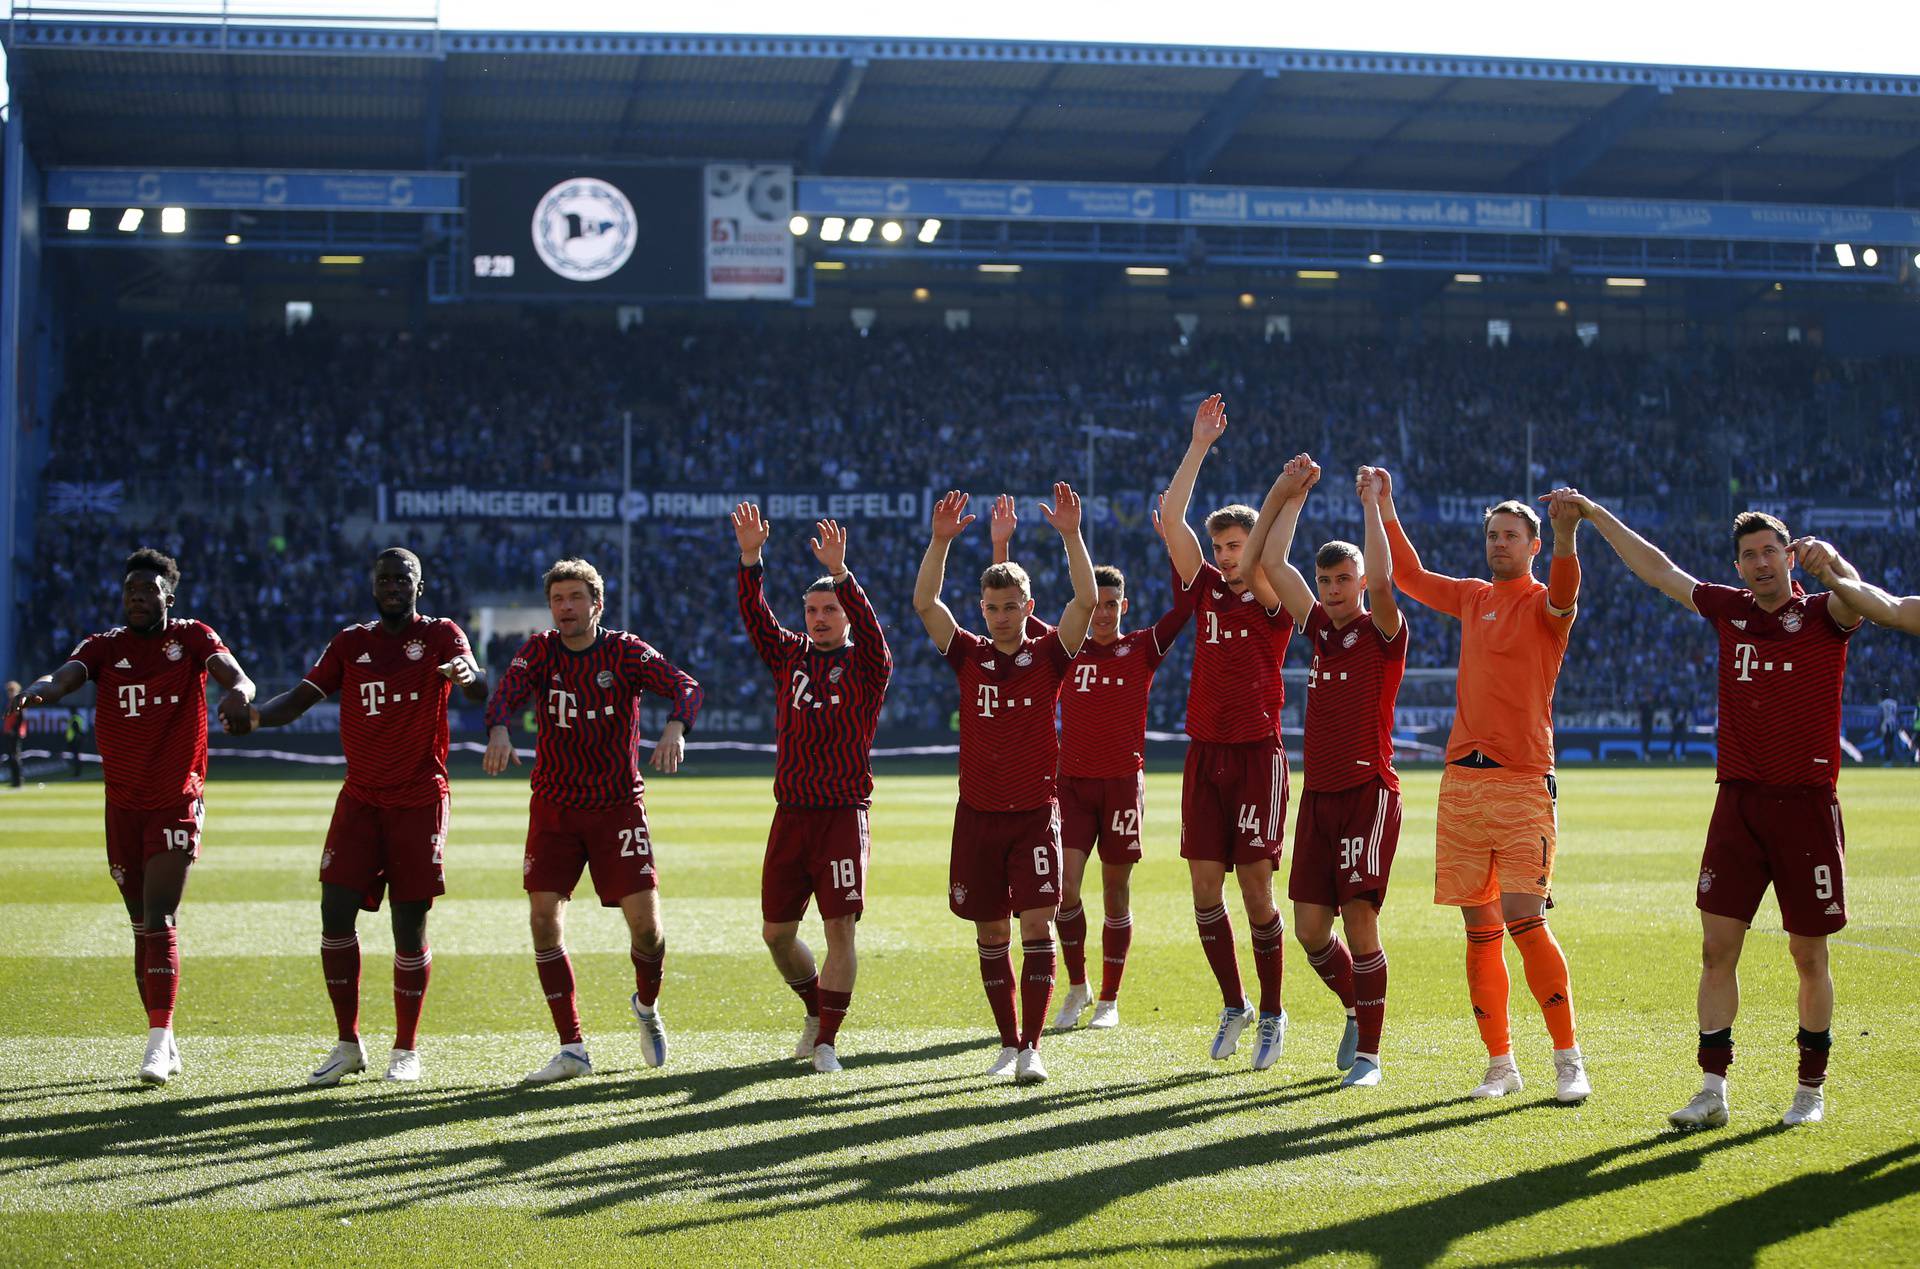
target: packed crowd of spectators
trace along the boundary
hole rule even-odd
[[[1452,495],[1481,500],[1571,483],[1621,506],[1687,570],[1732,582],[1729,514],[1749,504],[1870,503],[1910,517],[1920,468],[1920,367],[1910,360],[1840,361],[1805,346],[1656,357],[1568,345],[1497,348],[1212,338],[934,332],[864,337],[851,330],[592,329],[543,324],[398,335],[324,332],[89,338],[74,346],[54,427],[48,481],[126,481],[120,516],[42,514],[36,528],[34,587],[20,616],[25,670],[57,665],[80,634],[118,621],[118,562],[133,545],[157,545],[181,559],[181,612],[209,619],[263,684],[293,683],[336,628],[372,617],[367,570],[374,550],[398,540],[427,559],[427,610],[474,624],[481,606],[539,608],[538,575],[559,554],[585,554],[609,577],[608,623],[620,614],[620,526],[541,523],[375,524],[377,487],[617,488],[625,418],[633,419],[635,487],[701,490],[1006,490],[1031,498],[1059,477],[1086,486],[1089,424],[1117,432],[1092,441],[1095,487],[1113,510],[1087,529],[1097,559],[1121,564],[1132,580],[1134,624],[1152,620],[1171,599],[1165,557],[1144,512],[1185,451],[1194,401],[1208,390],[1226,394],[1231,425],[1203,473],[1191,520],[1226,498],[1257,499],[1284,458],[1307,449],[1330,475],[1309,505],[1294,559],[1329,537],[1357,538],[1358,526],[1333,516],[1361,462],[1392,469],[1404,508]],[[1581,538],[1586,585],[1558,701],[1562,710],[1711,714],[1715,647],[1699,620],[1637,583],[1590,529]],[[711,703],[766,715],[769,691],[733,608],[733,536],[720,516],[709,522],[649,518],[634,526],[630,624],[707,684]],[[855,521],[850,558],[888,625],[899,667],[886,718],[894,726],[945,727],[952,683],[909,608],[926,526],[917,518]],[[1920,643],[1872,630],[1854,641],[1849,700],[1920,694]],[[1893,589],[1917,589],[1910,528],[1834,532],[1861,569]],[[1026,501],[1014,555],[1034,571],[1041,615],[1053,617],[1068,595],[1056,537]],[[810,524],[776,523],[769,578],[782,616],[797,622],[803,585],[818,571],[804,545]],[[1429,568],[1483,575],[1477,524],[1408,519]],[[948,602],[964,622],[988,548],[984,499],[949,568]],[[1458,627],[1412,605],[1415,667],[1454,665]],[[1178,730],[1191,640],[1182,640],[1154,696],[1153,725]],[[1403,704],[1447,704],[1445,681],[1409,684]],[[503,632],[480,650],[497,671],[518,639]]]

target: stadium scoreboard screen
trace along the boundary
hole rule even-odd
[[[468,228],[472,294],[538,297],[691,298],[702,295],[701,169],[584,163],[475,166],[468,175]]]
[[[653,299],[792,299],[795,253],[787,227],[794,195],[790,168],[738,164],[676,167],[579,162],[479,164],[467,176],[469,293],[475,297]]]

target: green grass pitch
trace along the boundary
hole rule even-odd
[[[1853,922],[1834,942],[1838,1002],[1828,1122],[1796,1131],[1777,1126],[1793,1087],[1794,979],[1771,900],[1748,942],[1729,1128],[1683,1136],[1663,1116],[1694,1092],[1695,876],[1714,788],[1707,770],[1565,772],[1555,927],[1569,954],[1595,1097],[1576,1109],[1552,1102],[1549,1044],[1513,953],[1515,1043],[1527,1091],[1498,1103],[1464,1102],[1485,1061],[1466,1003],[1459,917],[1430,903],[1435,773],[1409,773],[1403,844],[1382,925],[1392,967],[1382,1087],[1335,1088],[1339,1008],[1288,936],[1286,1057],[1268,1073],[1206,1059],[1218,999],[1197,945],[1177,836],[1178,775],[1150,777],[1148,855],[1134,882],[1135,939],[1116,1031],[1049,1038],[1050,1083],[1026,1089],[981,1078],[994,1047],[968,928],[944,907],[952,775],[883,774],[873,811],[874,851],[857,994],[842,1040],[843,1076],[818,1077],[787,1057],[800,1012],[759,943],[758,866],[772,804],[766,775],[657,779],[648,793],[665,888],[670,1066],[646,1070],[625,1004],[632,980],[617,914],[575,903],[569,933],[597,1075],[543,1090],[514,1085],[556,1047],[530,958],[518,867],[525,823],[525,779],[457,781],[447,896],[431,919],[435,964],[417,1086],[389,1086],[369,1076],[311,1093],[302,1078],[332,1037],[318,961],[317,857],[336,786],[330,780],[246,781],[215,770],[204,853],[183,905],[182,1076],[158,1091],[134,1085],[145,1023],[134,1004],[126,922],[105,870],[98,779],[4,796],[0,816],[0,1263],[569,1262],[600,1254],[714,1264],[1088,1262],[1573,1265],[1911,1263],[1920,1258],[1920,843],[1920,783],[1911,771],[1849,770],[1844,777]],[[364,919],[363,1027],[376,1065],[392,1038],[385,916]],[[1231,900],[1248,984],[1245,917]]]

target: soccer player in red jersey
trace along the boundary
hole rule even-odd
[[[847,533],[836,521],[819,521],[810,546],[827,575],[812,582],[804,596],[806,634],[782,628],[765,597],[762,553],[771,530],[755,504],[742,502],[731,517],[741,555],[736,592],[742,618],[755,650],[773,674],[776,692],[776,809],[762,871],[763,936],[778,970],[806,1008],[796,1055],[821,1072],[839,1071],[836,1036],[850,1006],[856,974],[856,925],[863,910],[869,853],[868,810],[873,786],[871,750],[892,668],[891,651],[863,588],[845,568]],[[817,972],[813,953],[798,936],[800,918],[817,897],[828,947],[825,965]]]
[[[1336,1058],[1345,1086],[1373,1086],[1380,1081],[1380,1039],[1385,1009],[1387,963],[1378,932],[1378,915],[1388,884],[1402,817],[1398,776],[1392,764],[1394,707],[1406,665],[1408,635],[1393,592],[1391,560],[1373,470],[1362,467],[1355,478],[1365,522],[1365,549],[1343,541],[1326,542],[1315,555],[1315,592],[1287,558],[1300,513],[1321,471],[1308,455],[1299,455],[1277,477],[1246,550],[1256,554],[1312,652],[1304,736],[1304,788],[1297,815],[1288,892],[1294,905],[1295,931],[1309,962],[1341,1001],[1348,1016]],[[1332,926],[1337,911],[1351,946],[1342,943]]]
[[[1206,518],[1214,562],[1208,563],[1185,517],[1200,467],[1227,425],[1224,403],[1218,394],[1205,398],[1195,414],[1189,449],[1162,498],[1162,528],[1174,573],[1175,591],[1195,608],[1195,649],[1187,715],[1188,748],[1183,783],[1181,853],[1188,862],[1200,942],[1221,990],[1223,1006],[1210,1054],[1217,1061],[1234,1054],[1244,1028],[1259,1017],[1254,1069],[1271,1067],[1283,1052],[1286,1020],[1281,998],[1283,923],[1272,893],[1272,875],[1281,853],[1288,788],[1287,759],[1279,730],[1284,695],[1281,666],[1295,621],[1245,548],[1258,519],[1255,509],[1237,504],[1220,508]],[[1249,923],[1260,994],[1258,1013],[1243,992],[1223,891],[1229,868],[1236,876]]]
[[[538,975],[562,1045],[555,1057],[526,1081],[544,1084],[592,1073],[578,1012],[573,970],[564,945],[563,912],[584,867],[589,869],[602,906],[621,908],[629,927],[636,988],[630,999],[647,1065],[658,1068],[667,1060],[667,1040],[658,1005],[665,951],[654,850],[644,806],[644,785],[638,761],[641,692],[669,699],[672,708],[649,765],[663,774],[676,773],[703,700],[701,685],[636,635],[600,627],[605,588],[599,572],[583,559],[564,559],[548,570],[542,581],[555,628],[528,638],[509,665],[485,710],[489,737],[482,768],[492,776],[519,762],[507,724],[530,699],[539,711],[523,884],[529,895],[533,944]]]
[[[1734,566],[1746,588],[1697,581],[1598,503],[1568,488],[1549,496],[1592,522],[1637,577],[1711,623],[1719,642],[1716,802],[1707,833],[1695,899],[1703,927],[1702,969],[1698,993],[1700,1092],[1668,1119],[1679,1127],[1722,1126],[1728,1121],[1727,1073],[1733,1060],[1732,1028],[1739,1002],[1737,970],[1747,930],[1770,883],[1774,890],[1799,981],[1798,1084],[1782,1122],[1792,1125],[1822,1120],[1834,995],[1826,940],[1846,925],[1844,825],[1837,793],[1843,689],[1849,643],[1862,618],[1838,593],[1806,594],[1792,577],[1797,555],[1784,524],[1769,514],[1745,511],[1733,523]],[[1828,546],[1818,560],[1831,575],[1857,582],[1858,572]]]
[[[361,957],[356,925],[359,910],[377,911],[390,890],[394,944],[393,987],[396,1027],[386,1080],[415,1081],[421,1073],[417,1036],[432,964],[425,926],[435,897],[445,893],[443,859],[449,822],[448,705],[453,683],[469,702],[485,702],[487,685],[463,631],[452,620],[421,616],[416,607],[425,587],[421,561],[411,550],[391,546],[375,558],[370,579],[378,620],[341,629],[298,685],[253,710],[254,727],[284,727],[330,696],[339,696],[341,745],[348,764],[321,856],[321,965],[336,1021],[337,1044],[307,1079],[311,1086],[332,1086],[367,1067],[359,1027]]]
[[[976,517],[966,514],[967,495],[950,491],[933,509],[931,539],[917,576],[913,603],[927,631],[955,673],[960,697],[959,793],[950,860],[950,910],[976,925],[983,985],[1003,1044],[987,1073],[1031,1084],[1048,1077],[1036,1048],[1048,1017],[1056,954],[1049,924],[1060,902],[1060,812],[1055,796],[1059,746],[1055,720],[1058,693],[1086,636],[1097,596],[1093,567],[1080,533],[1080,499],[1065,482],[1055,484],[1055,505],[1041,510],[1064,540],[1074,592],[1057,628],[1036,636],[1025,629],[1034,607],[1028,575],[1016,563],[993,565],[982,574],[980,608],[989,638],[959,628],[940,596],[950,544]],[[1023,947],[1019,1017],[1016,1025],[1009,917],[1018,911]]]
[[[1143,758],[1149,695],[1154,676],[1193,611],[1180,602],[1150,627],[1122,635],[1121,626],[1129,607],[1122,571],[1104,564],[1093,571],[1099,594],[1086,639],[1060,695],[1061,732],[1058,789],[1064,857],[1060,906],[1055,922],[1070,984],[1052,1026],[1071,1030],[1091,1010],[1090,1029],[1118,1027],[1117,997],[1131,944],[1130,879],[1133,866],[1141,860],[1145,810]],[[1096,848],[1101,860],[1104,910],[1102,985],[1096,1001],[1087,980],[1085,946],[1087,925],[1081,899],[1085,869]],[[1018,524],[1015,499],[1003,494],[994,504],[990,525],[995,565],[1009,563],[1010,543]],[[1052,628],[1031,616],[1026,630],[1037,637]]]
[[[172,1025],[180,978],[177,914],[190,866],[198,857],[205,816],[204,790],[207,767],[206,679],[211,676],[225,691],[218,708],[223,730],[246,733],[255,686],[214,631],[203,622],[171,617],[181,575],[176,561],[156,550],[141,548],[126,558],[122,596],[126,624],[82,639],[65,665],[31,683],[9,702],[8,715],[58,701],[91,680],[96,685],[95,724],[105,783],[105,832],[109,869],[133,923],[135,973],[150,1031],[138,1078],[159,1085],[183,1069]]]

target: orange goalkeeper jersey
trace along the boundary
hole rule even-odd
[[[1578,566],[1574,557],[1555,558],[1556,586],[1572,593],[1563,613],[1554,613],[1546,586],[1529,574],[1509,581],[1452,578],[1426,571],[1397,519],[1386,524],[1396,586],[1415,601],[1462,622],[1461,653],[1456,688],[1456,712],[1446,752],[1449,763],[1476,751],[1515,772],[1544,774],[1554,770],[1552,698],[1575,616],[1573,598],[1577,598]]]

